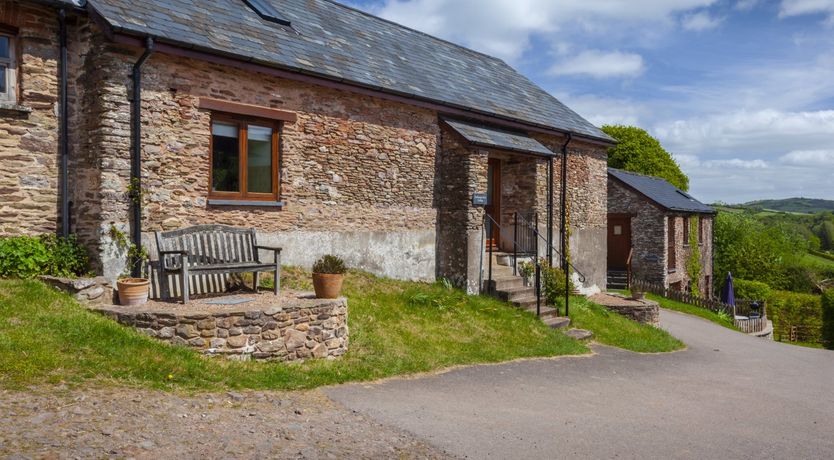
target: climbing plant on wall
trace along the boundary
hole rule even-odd
[[[692,216],[690,222],[689,229],[688,242],[690,249],[690,253],[686,263],[686,268],[687,274],[691,282],[691,292],[696,295],[700,295],[700,277],[702,269],[700,257],[700,252],[698,235],[699,227],[698,216]]]

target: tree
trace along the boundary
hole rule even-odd
[[[689,180],[672,157],[670,153],[663,148],[658,140],[654,138],[641,128],[631,126],[613,125],[602,126],[603,131],[618,141],[617,145],[609,149],[608,165],[614,168],[662,178],[684,191],[688,190]]]

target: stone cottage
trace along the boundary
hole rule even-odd
[[[625,288],[629,269],[632,279],[661,284],[667,288],[683,292],[692,292],[695,282],[701,295],[711,296],[713,283],[713,224],[716,211],[663,179],[610,168],[608,172],[608,288]],[[698,252],[699,277],[695,279],[688,273],[687,264],[694,250]]]
[[[284,246],[284,263],[307,266],[324,253],[338,254],[353,266],[391,277],[424,280],[447,277],[473,293],[479,290],[484,244],[484,213],[488,211],[499,225],[497,247],[509,250],[515,237],[509,223],[516,213],[535,216],[554,253],[569,234],[573,264],[587,275],[587,285],[605,288],[606,152],[612,139],[502,61],[327,0],[219,0],[205,3],[182,0],[0,0],[0,234],[75,233],[88,248],[98,271],[111,278],[123,271],[127,260],[113,238],[121,232],[154,253],[153,231],[209,223],[257,227],[261,243]],[[569,213],[570,231],[560,225],[563,199]]]

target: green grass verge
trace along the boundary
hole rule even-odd
[[[826,258],[822,256],[810,253],[806,253],[802,258],[802,263],[808,264],[812,266],[825,267],[834,267],[834,260]]]
[[[84,309],[67,296],[53,291],[37,281],[0,280],[0,386],[10,388],[46,383],[116,383],[166,389],[206,390],[239,389],[301,389],[350,381],[365,381],[396,375],[431,371],[456,365],[497,362],[520,358],[588,353],[587,347],[547,327],[534,316],[491,298],[468,295],[441,285],[388,280],[353,271],[346,279],[344,292],[349,299],[350,352],[339,360],[317,360],[294,364],[232,361],[206,358],[189,349],[165,345]],[[290,288],[309,288],[309,273],[287,268],[283,286]]]
[[[647,293],[645,298],[658,302],[661,307],[664,308],[700,317],[732,330],[739,330],[734,326],[732,317],[720,315],[707,309],[683,303],[652,294]]]
[[[581,297],[573,297],[571,301],[570,311],[571,325],[578,328],[591,330],[594,334],[594,340],[601,343],[637,352],[667,352],[682,349],[685,345],[666,331],[650,325],[642,324],[610,311],[601,306]]]

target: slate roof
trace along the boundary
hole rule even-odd
[[[328,0],[266,0],[283,16],[292,22],[289,27],[263,20],[241,0],[89,0],[88,4],[114,31],[137,36],[151,35],[160,41],[336,80],[533,125],[614,143],[610,137],[501,60],[459,46]]]
[[[609,175],[619,180],[637,191],[667,210],[706,214],[716,214],[715,210],[692,197],[665,180],[660,178],[609,168],[608,171]]]
[[[487,125],[460,120],[444,119],[445,123],[469,142],[474,145],[485,147],[493,147],[506,150],[528,153],[545,156],[555,156],[555,153],[525,133],[493,127]]]

